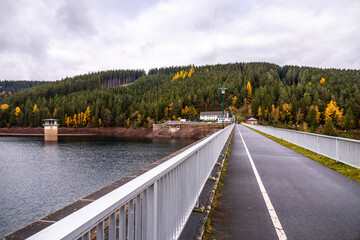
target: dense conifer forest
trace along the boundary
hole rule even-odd
[[[16,92],[22,91],[22,90],[36,86],[42,85],[43,84],[47,82],[43,81],[28,81],[22,80],[24,81],[3,80],[4,81],[0,80],[0,100]]]
[[[288,66],[281,67],[277,65],[268,63],[232,63],[203,66],[188,66],[151,69],[146,75],[144,70],[117,70],[91,73],[44,84],[39,86],[33,87],[3,98],[0,104],[0,127],[33,126],[41,126],[43,118],[55,118],[60,119],[60,126],[77,127],[146,127],[166,120],[184,118],[192,120],[197,119],[201,111],[220,110],[222,106],[220,87],[226,87],[225,102],[225,108],[235,115],[239,121],[251,116],[258,118],[262,122],[299,127],[303,130],[314,131],[321,129],[330,131],[334,128],[348,130],[360,128],[360,70],[325,69],[308,67]]]

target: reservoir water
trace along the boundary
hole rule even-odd
[[[58,143],[45,143],[42,137],[8,137],[0,136],[0,238],[26,226],[75,201],[94,192],[139,169],[186,146],[194,141],[190,139],[144,139],[101,137],[59,137]]]

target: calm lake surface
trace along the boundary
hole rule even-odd
[[[20,229],[77,200],[92,193],[141,168],[186,146],[195,141],[190,139],[137,139],[106,137],[59,137],[58,143],[45,143],[42,137],[6,137],[0,136],[0,238]]]

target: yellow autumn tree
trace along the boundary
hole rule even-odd
[[[165,118],[167,118],[169,113],[169,110],[167,106],[164,110],[164,114]]]
[[[91,110],[89,106],[87,106],[87,108],[85,112],[87,124],[88,126],[90,124],[91,114]]]
[[[330,119],[338,126],[340,126],[342,122],[343,114],[343,109],[340,109],[337,105],[336,101],[335,100],[331,100],[327,106],[327,107],[324,114],[325,120],[325,122]]]
[[[175,73],[175,74],[172,79],[172,81],[174,81],[180,78],[184,79],[186,78],[190,78],[193,74],[194,73],[195,73],[194,67],[191,67],[188,72],[184,70],[182,70],[179,72]]]
[[[57,113],[57,108],[55,108],[53,112],[53,118],[55,118]]]
[[[68,127],[72,126],[75,127],[83,127],[87,126],[88,128],[92,123],[92,127],[95,123],[95,119],[91,117],[91,110],[89,106],[88,106],[85,112],[80,112],[71,116],[69,116],[65,115],[65,125]],[[53,116],[54,118],[57,113],[57,108],[55,108],[53,114]]]
[[[18,107],[16,107],[15,110],[15,116],[18,117],[21,111],[22,110]]]
[[[187,72],[182,72],[182,78],[185,79],[187,75]]]
[[[235,95],[232,99],[232,106],[234,106],[235,107],[238,99]]]
[[[33,113],[34,113],[38,111],[38,107],[36,103],[33,107]]]
[[[77,114],[74,114],[72,122],[75,127],[79,126],[78,125],[77,122]]]
[[[252,88],[250,82],[248,82],[246,87],[247,93],[247,98],[248,104],[251,103],[252,99]]]
[[[87,121],[86,118],[86,114],[82,112],[79,114],[79,125],[84,126],[85,126]]]
[[[188,75],[189,79],[193,73],[195,73],[194,67],[191,67],[189,71]]]
[[[280,115],[283,121],[284,120],[285,120],[285,124],[287,119],[291,119],[292,117],[291,113],[292,107],[292,105],[287,103],[284,103],[282,106],[282,111],[280,111]]]
[[[148,127],[152,127],[154,123],[155,123],[153,119],[152,119],[148,116],[146,119]]]
[[[68,115],[67,117],[67,114],[65,114],[65,123],[67,127],[70,127],[71,123],[71,119]]]
[[[191,105],[190,107],[186,106],[184,106],[186,107],[181,110],[181,114],[182,116],[186,116],[191,109]]]
[[[280,118],[280,110],[279,106],[275,107],[274,104],[272,104],[271,117],[274,122],[277,123],[279,118]]]
[[[126,124],[128,128],[130,125],[130,118],[127,118]]]
[[[171,117],[171,116],[173,109],[174,104],[172,101],[167,108],[168,108],[167,115],[165,111],[165,113],[166,117]]]
[[[303,131],[306,132],[307,132],[308,128],[308,123],[304,122],[303,125]]]
[[[324,77],[320,80],[320,84],[324,84],[325,82],[325,78]]]
[[[0,107],[2,111],[4,111],[9,108],[9,105],[7,104],[2,104],[1,107]]]

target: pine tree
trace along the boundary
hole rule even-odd
[[[261,121],[262,115],[262,110],[260,105],[257,112],[257,116],[259,117],[259,121]]]
[[[334,124],[331,118],[329,118],[326,122],[322,131],[322,133],[326,135],[335,136],[337,135]]]
[[[349,131],[350,131],[350,130],[355,128],[356,124],[351,108],[347,109],[346,113],[343,118],[342,125],[341,125],[343,129],[345,129]]]

